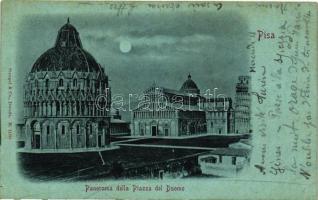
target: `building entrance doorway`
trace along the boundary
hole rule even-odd
[[[40,135],[38,134],[36,134],[34,140],[35,140],[34,143],[34,148],[36,149],[40,149]]]
[[[152,136],[157,136],[157,126],[152,126]]]
[[[196,124],[197,123],[193,122],[189,124],[189,131],[190,135],[197,133],[196,132]]]
[[[169,136],[169,129],[167,128],[164,129],[165,136]]]
[[[41,130],[39,122],[35,122],[33,125],[33,135],[32,148],[36,149],[40,149],[41,137]]]

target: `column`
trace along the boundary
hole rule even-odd
[[[73,112],[76,117],[78,114],[78,105],[77,101],[74,101],[73,108],[74,108],[74,112]]]
[[[65,101],[63,101],[63,109],[64,107],[62,115],[65,116],[66,116],[67,110],[67,106]]]
[[[47,105],[47,116],[51,116],[52,114],[52,102],[48,102]]]
[[[37,102],[34,104],[36,105],[35,108],[35,116],[39,116],[39,103]]]
[[[64,106],[65,106],[64,110],[65,110],[64,116],[68,116],[69,114],[69,102],[67,101],[66,100]]]
[[[84,115],[87,116],[88,114],[88,107],[87,109],[88,105],[86,101],[85,100],[83,107],[84,105]]]
[[[83,134],[84,132],[84,147],[87,148],[87,127],[86,129],[87,124],[85,124],[83,128],[84,129]]]
[[[47,116],[47,102],[44,102],[43,105],[43,113],[42,111],[43,116]]]
[[[189,135],[189,131],[190,133],[189,128],[190,123],[188,122],[186,122],[186,127],[187,125],[186,131],[186,135]]]
[[[102,130],[102,146],[106,146],[106,138],[105,131],[105,127],[103,127]]]
[[[73,109],[72,105],[73,105],[72,101],[69,101],[69,116],[72,116],[73,114]]]
[[[91,113],[91,102],[89,100],[88,105],[88,114],[90,117]]]
[[[69,140],[70,145],[70,149],[72,149],[72,134],[73,136],[72,132],[72,128],[71,126],[69,130],[70,130],[69,134],[70,132],[70,142]],[[70,125],[71,125],[71,124],[70,123]]]
[[[42,116],[42,111],[43,113],[42,107],[43,109],[43,103],[41,102],[39,102],[39,111],[38,116]]]
[[[27,108],[26,106],[27,110],[26,108],[26,116],[30,116],[30,107],[31,109],[30,104],[28,101],[26,104]]]
[[[52,103],[51,101],[51,106],[52,104],[51,109],[51,116],[56,116],[56,103],[54,100]]]
[[[98,147],[99,131],[99,127],[98,126],[96,131],[95,127],[96,128],[94,123],[93,128],[93,130],[92,130],[94,134],[95,136],[96,134],[96,147]]]
[[[95,109],[96,105],[95,107],[94,102],[92,102],[92,115],[95,116],[96,111]]]
[[[34,111],[32,110],[34,110],[34,106],[32,102],[29,103],[29,108],[30,112],[29,116],[33,116],[34,115]]]
[[[36,113],[35,109],[36,105],[33,101],[31,104],[32,108],[32,111],[31,116],[34,117],[35,117],[35,111]]]
[[[31,109],[30,102],[27,102],[27,116],[30,116],[31,114]]]
[[[64,102],[59,102],[59,106],[60,108],[59,113],[56,113],[61,116],[62,116],[63,110],[62,111],[63,108],[62,103]]]
[[[43,104],[45,104],[44,116],[48,116],[48,111],[49,103],[47,101]]]
[[[40,126],[40,149],[42,149],[42,129],[43,131],[42,127],[43,128],[41,123]]]
[[[54,125],[54,137],[55,139],[54,144],[56,150],[57,148],[57,130],[58,126],[57,128],[55,123]]]

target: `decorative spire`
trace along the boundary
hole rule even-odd
[[[67,21],[67,23],[62,26],[59,31],[58,34],[55,45],[55,47],[77,47],[83,48],[79,37],[79,33],[77,31],[75,27],[70,24],[70,20],[68,16]]]
[[[189,72],[188,79],[191,79],[191,76]]]

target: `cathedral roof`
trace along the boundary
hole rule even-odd
[[[180,91],[184,92],[193,91],[199,91],[199,90],[195,82],[191,79],[191,75],[189,73],[188,78],[183,84],[180,90]]]
[[[86,72],[98,72],[102,71],[101,67],[96,61],[93,56],[83,49],[79,35],[79,34],[74,26],[70,24],[69,19],[66,24],[61,27],[58,33],[56,41],[54,47],[48,50],[39,57],[34,64],[32,68],[31,72],[44,71],[74,70]]]

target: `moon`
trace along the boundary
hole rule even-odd
[[[131,43],[127,40],[124,40],[120,41],[120,43],[119,48],[122,53],[127,53],[131,51],[132,47]]]

